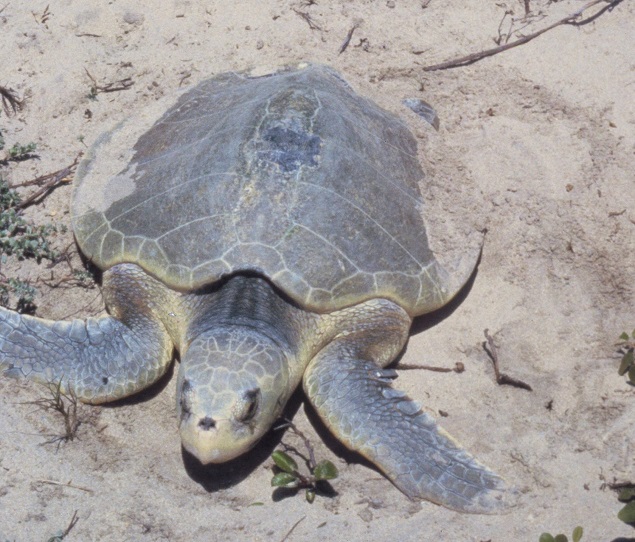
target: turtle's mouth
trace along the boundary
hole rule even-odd
[[[179,428],[182,444],[186,451],[198,459],[203,465],[223,463],[232,460],[248,451],[258,442],[260,435],[255,435],[250,431],[246,434],[237,434],[235,424],[230,419],[214,420],[208,416],[198,418],[191,415],[181,421]]]

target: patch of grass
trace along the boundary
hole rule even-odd
[[[58,435],[54,435],[43,444],[49,444],[53,443],[59,445],[65,442],[73,441],[76,437],[77,431],[81,423],[77,411],[78,400],[76,396],[72,391],[66,392],[61,390],[61,381],[56,384],[52,383],[46,386],[50,396],[27,403],[35,405],[44,410],[56,412],[60,414],[64,423],[64,432]]]
[[[310,503],[314,502],[316,493],[329,495],[335,493],[328,481],[337,478],[338,472],[334,464],[328,460],[316,461],[312,445],[300,430],[288,420],[281,428],[287,427],[302,439],[308,452],[308,456],[303,455],[294,447],[283,444],[285,451],[277,450],[272,453],[272,458],[274,462],[274,475],[271,481],[273,487],[295,492],[305,488],[305,498]],[[302,459],[309,473],[301,472],[298,463],[286,452],[290,452]]]

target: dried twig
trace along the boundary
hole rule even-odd
[[[510,385],[530,391],[533,391],[531,386],[522,381],[509,376],[499,371],[499,364],[497,350],[492,338],[489,334],[488,329],[484,329],[484,334],[486,338],[486,342],[483,342],[483,347],[490,357],[493,363],[497,383],[500,385]]]
[[[17,95],[12,89],[0,86],[0,95],[2,103],[2,107],[8,117],[9,116],[16,113],[22,109],[23,105],[23,100],[18,99]]]
[[[275,428],[277,430],[288,428],[302,440],[309,454],[308,465],[311,470],[315,468],[317,464],[315,457],[314,450],[312,445],[310,441],[295,425],[291,420],[285,418],[284,421],[285,423]],[[298,456],[303,457],[295,448],[294,452],[298,454]],[[285,444],[282,444],[288,449],[293,448]]]
[[[65,431],[63,435],[53,436],[43,444],[57,444],[58,448],[62,442],[74,441],[77,431],[81,423],[77,414],[77,406],[78,400],[74,392],[70,390],[67,392],[62,391],[62,380],[56,383],[51,383],[47,388],[50,394],[50,397],[27,402],[24,404],[31,404],[48,411],[51,410],[59,413],[62,417],[64,421]]]
[[[70,532],[79,520],[79,517],[77,516],[78,510],[75,510],[70,522],[68,526],[62,533],[51,538],[48,542],[58,542],[63,540]]]
[[[465,371],[465,367],[463,363],[459,362],[456,362],[455,367],[451,368],[446,367],[430,366],[426,365],[406,364],[399,364],[397,368],[400,370],[426,370],[436,372],[448,373],[450,372],[461,373]]]
[[[525,17],[526,17],[530,14],[531,10],[530,5],[530,0],[524,0]]]
[[[548,31],[562,25],[582,25],[594,20],[604,12],[613,8],[624,0],[593,0],[585,5],[575,12],[568,16],[540,30],[526,36],[521,37],[517,40],[491,49],[485,50],[455,59],[438,64],[423,67],[423,71],[433,71],[465,66],[472,64],[478,61],[526,43],[534,39]],[[601,3],[607,4],[595,14],[581,21],[579,19],[585,11]]]
[[[71,181],[71,177],[82,155],[81,152],[70,165],[55,172],[44,175],[32,180],[10,186],[10,188],[16,188],[37,185],[42,187],[15,206],[18,209],[23,209],[35,203],[38,203],[52,191],[60,185]]]
[[[289,537],[298,525],[305,519],[306,519],[306,516],[304,516],[296,522],[287,533],[281,541],[281,542],[285,542]]]
[[[94,97],[101,92],[105,93],[125,90],[131,87],[134,83],[130,77],[127,77],[123,79],[103,85],[98,84],[95,78],[91,74],[85,67],[85,71],[89,78],[91,79],[92,85],[90,89],[90,96]]]
[[[38,480],[39,483],[46,484],[54,485],[76,489],[87,492],[92,493],[95,491],[92,489],[80,486],[74,485],[70,481],[66,483],[56,481],[52,480]]]
[[[349,45],[353,35],[356,29],[360,26],[361,22],[362,21],[358,21],[353,24],[353,25],[350,30],[349,30],[345,39],[340,47],[338,51],[338,55],[342,54],[347,48]]]
[[[322,28],[314,22],[313,18],[306,12],[303,12],[298,10],[294,8],[293,11],[307,22],[311,30],[322,30]]]

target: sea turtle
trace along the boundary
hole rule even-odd
[[[72,221],[77,242],[87,258],[102,270],[102,291],[109,316],[57,322],[22,315],[3,309],[0,313],[0,368],[6,375],[61,385],[86,403],[102,403],[128,396],[154,383],[169,369],[175,349],[181,354],[177,380],[177,409],[182,446],[204,464],[227,462],[252,448],[280,415],[293,390],[302,381],[306,396],[325,424],[339,440],[371,461],[408,497],[426,499],[463,512],[496,513],[508,505],[506,482],[464,452],[414,400],[390,386],[397,372],[387,367],[405,346],[413,317],[439,308],[453,298],[472,273],[478,253],[472,253],[449,274],[438,262],[428,246],[418,183],[423,179],[415,140],[402,121],[359,95],[332,69],[318,65],[301,65],[259,77],[238,73],[220,74],[183,93],[161,116],[139,117],[100,137],[78,169],[72,200]]]

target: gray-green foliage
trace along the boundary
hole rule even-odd
[[[568,537],[563,534],[559,534],[555,536],[548,533],[542,533],[539,538],[539,542],[568,542]],[[577,526],[573,531],[572,536],[572,542],[578,542],[581,540],[583,533],[583,529],[581,526]]]
[[[21,198],[17,191],[9,186],[5,179],[0,176],[0,263],[4,264],[9,256],[14,256],[20,259],[33,258],[39,262],[43,259],[55,260],[59,254],[50,246],[50,235],[59,230],[52,224],[36,225],[24,218],[19,209]],[[35,308],[33,303],[36,293],[36,289],[28,283],[17,278],[10,278],[6,279],[0,276],[0,305],[8,306],[12,297],[16,299],[14,308],[21,312],[30,312]],[[30,158],[37,147],[34,143],[22,145],[16,143],[8,150],[7,159],[14,161],[18,161]],[[5,143],[0,132],[0,150],[4,149]]]
[[[619,375],[621,376],[628,373],[628,377],[631,384],[635,384],[635,358],[634,354],[635,346],[635,330],[633,330],[630,336],[627,332],[623,332],[620,336],[620,340],[617,345],[622,356],[621,362],[618,371]]]
[[[8,306],[10,302],[11,296],[15,296],[17,300],[15,309],[19,312],[31,312],[34,308],[34,300],[37,290],[28,283],[15,278],[10,278],[4,282],[0,282],[0,305],[4,306]]]
[[[14,144],[8,151],[8,159],[14,161],[19,161],[27,159],[33,154],[36,149],[36,144],[32,142],[26,145],[22,145],[18,143]]]
[[[49,241],[50,234],[57,231],[56,227],[52,224],[36,225],[25,220],[17,209],[21,199],[19,195],[14,189],[10,188],[4,179],[0,178],[0,251],[4,257],[8,255],[14,255],[20,258],[35,258],[39,263],[43,258],[54,260],[57,256],[57,252],[51,248]]]

